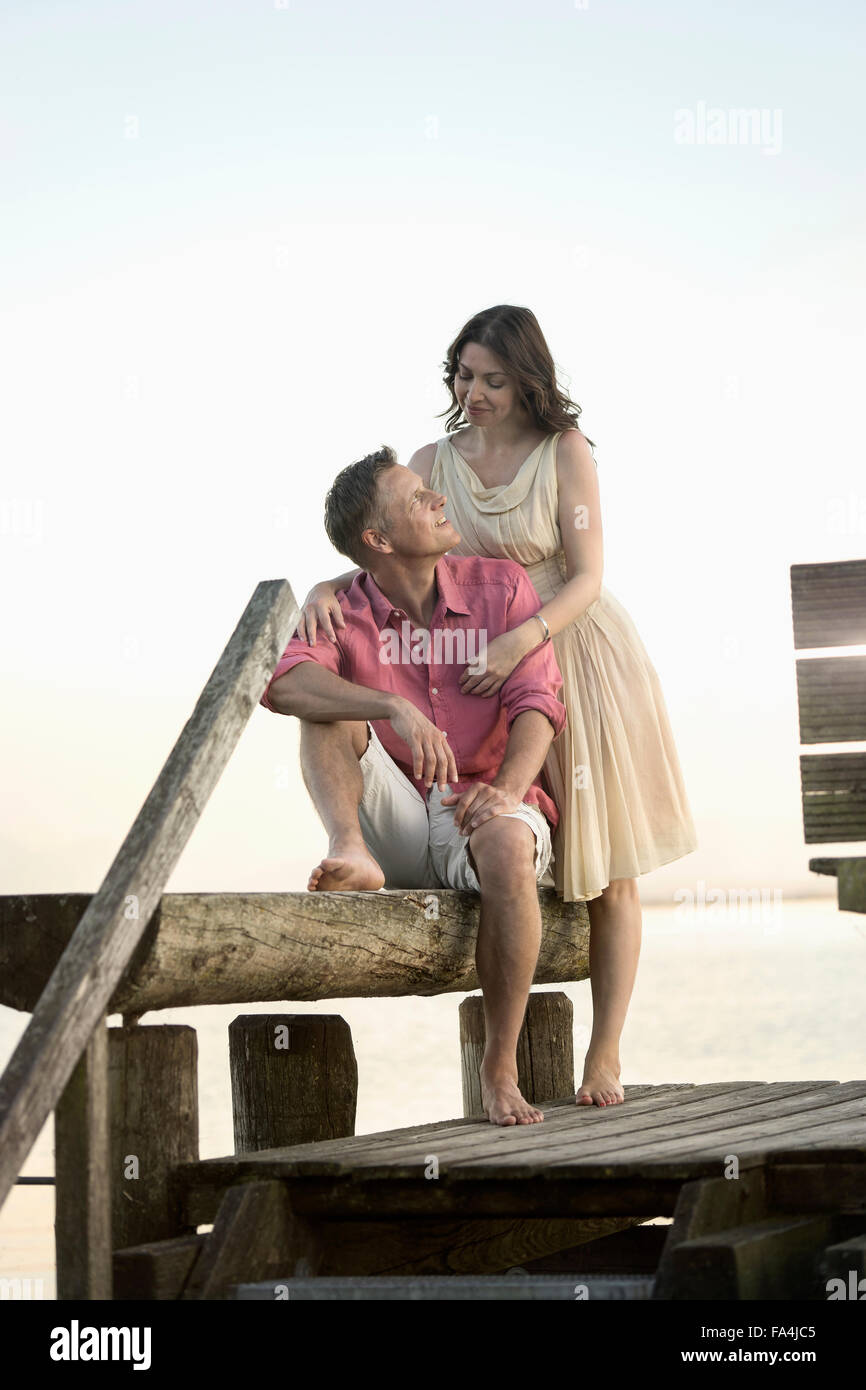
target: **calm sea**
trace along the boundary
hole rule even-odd
[[[834,897],[779,901],[742,909],[645,907],[641,961],[622,1044],[623,1081],[627,1084],[732,1080],[848,1080],[866,1078],[866,916],[838,912]],[[462,1112],[457,1012],[462,994],[432,998],[326,1001],[297,1005],[292,1011],[340,1013],[351,1027],[359,1069],[358,1134],[461,1116]],[[227,1030],[237,1013],[275,1012],[276,1005],[242,1005],[166,1011],[145,1016],[144,1023],[186,1023],[197,1028],[199,1046],[200,1136],[202,1158],[233,1152]],[[42,1296],[53,1297],[53,1189],[18,1187],[0,1213],[0,1275],[42,1280]],[[563,988],[574,1003],[576,1072],[579,1081],[591,1020],[590,984],[586,981]],[[0,1007],[0,1065],[7,1063],[29,1017]],[[52,1174],[52,1123],[48,1122],[24,1167],[24,1174]]]

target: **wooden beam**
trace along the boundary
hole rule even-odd
[[[222,1003],[299,1002],[332,998],[426,996],[479,989],[474,957],[479,911],[478,894],[448,890],[384,890],[373,893],[262,893],[164,894],[121,980],[113,989],[107,1013],[140,1014],[150,1010]],[[16,895],[0,897],[0,1005],[31,1011],[91,899],[83,895]],[[553,889],[541,889],[542,937],[534,984],[571,983],[589,975],[589,918],[585,902],[565,903]]]
[[[259,1280],[271,1277],[317,1275],[322,1253],[322,1244],[319,1224],[298,1216],[292,1209],[287,1184],[265,1181],[240,1184],[230,1189],[225,1195],[212,1230],[206,1238],[196,1263],[184,1287],[182,1297],[186,1300],[224,1299],[230,1286],[246,1279]]]
[[[180,1298],[186,1282],[207,1239],[206,1234],[191,1234],[114,1251],[114,1300],[175,1300]]]
[[[159,776],[113,862],[102,885],[84,913],[36,1005],[32,1017],[0,1081],[0,1206],[102,1017],[162,895],[163,890],[297,623],[298,607],[285,579],[259,582]]]

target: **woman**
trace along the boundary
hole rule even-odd
[[[565,901],[586,900],[590,921],[590,975],[593,1004],[593,1026],[577,1103],[601,1106],[623,1102],[619,1042],[635,978],[641,942],[641,910],[636,877],[695,850],[697,839],[660,683],[631,618],[602,582],[602,531],[598,485],[591,443],[576,425],[580,409],[557,384],[554,363],[535,316],[526,308],[500,304],[471,318],[448,349],[444,380],[452,399],[444,437],[417,450],[408,464],[428,485],[448,497],[448,514],[462,538],[454,553],[510,558],[524,566],[542,601],[540,615],[488,643],[485,664],[468,666],[461,681],[466,691],[486,698],[495,693],[517,664],[541,641],[552,640],[563,679],[561,698],[567,709],[567,727],[551,746],[544,770],[561,817],[554,841],[556,888]],[[333,625],[343,625],[335,591],[350,584],[357,570],[315,587],[306,598],[298,634],[314,642],[318,626],[333,640]]]

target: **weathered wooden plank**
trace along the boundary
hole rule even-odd
[[[469,1119],[388,1131],[346,1139],[255,1153],[231,1155],[177,1167],[174,1176],[181,1189],[190,1185],[230,1182],[234,1177],[330,1175],[353,1174],[363,1159],[390,1161],[407,1153],[416,1165],[430,1152],[440,1155],[461,1152],[466,1138],[471,1148],[480,1143],[486,1153],[509,1152],[519,1137],[514,1126],[508,1129]],[[640,1123],[638,1116],[658,1113],[661,1106],[666,1110],[700,1090],[714,1094],[732,1094],[747,1088],[751,1090],[766,1083],[713,1083],[707,1088],[696,1088],[692,1084],[650,1087],[623,1087],[628,1101],[606,1113],[612,1121],[615,1110],[631,1109],[627,1127]],[[591,1123],[591,1114],[601,1115],[605,1112],[576,1106],[571,1096],[566,1103],[547,1109],[544,1126],[572,1133],[575,1123]],[[526,1133],[531,1127],[523,1126],[520,1133]],[[538,1133],[543,1126],[531,1126]]]
[[[184,1025],[115,1027],[108,1029],[109,1059],[112,1226],[112,1245],[115,1250],[167,1239],[179,1234],[177,1212],[168,1181],[169,1172],[178,1163],[198,1160],[197,1039],[195,1029]]]
[[[629,1124],[613,1110],[600,1121],[589,1120],[595,1129],[576,1128],[587,1124],[582,1115],[571,1130],[546,1138],[527,1129],[515,1137],[512,1144],[473,1153],[451,1147],[446,1154],[447,1174],[467,1179],[494,1171],[504,1173],[525,1169],[525,1176],[541,1175],[549,1169],[557,1170],[572,1159],[589,1162],[599,1159],[616,1165],[647,1160],[661,1153],[686,1152],[684,1146],[693,1145],[697,1153],[705,1140],[711,1143],[715,1136],[732,1133],[744,1136],[766,1120],[800,1114],[809,1109],[831,1105],[831,1096],[839,1100],[839,1083],[827,1083],[823,1093],[809,1083],[774,1083],[772,1096],[758,1097],[748,1091],[678,1106],[662,1123]],[[367,1165],[358,1165],[358,1171],[367,1171]],[[852,1103],[860,1103],[856,1091]]]
[[[107,1012],[140,1015],[149,1010],[206,1004],[320,1000],[326,998],[420,996],[479,989],[474,959],[479,909],[479,895],[448,890],[426,891],[382,890],[376,893],[268,893],[164,894],[122,979],[114,988]],[[16,895],[0,897],[0,1004],[30,1012],[91,897],[82,895]],[[542,937],[534,984],[573,982],[588,977],[589,919],[585,902],[564,903],[553,889],[541,889]]]
[[[432,1159],[443,1177],[448,1179],[461,1154],[453,1149],[461,1137],[460,1132],[428,1133],[423,1130],[413,1135],[407,1158],[404,1146],[398,1145],[396,1158],[389,1153],[387,1145],[380,1142],[366,1150],[369,1161],[365,1171],[363,1136],[353,1141],[337,1141],[319,1147],[318,1157],[306,1155],[305,1148],[213,1159],[178,1169],[175,1175],[182,1193],[194,1187],[204,1192],[211,1183],[221,1190],[237,1178],[253,1176],[344,1175],[351,1179],[368,1181],[381,1170],[391,1181],[401,1176],[417,1178],[429,1168]],[[507,1154],[518,1137],[516,1132],[482,1124],[478,1129],[485,1142],[485,1150],[492,1158],[503,1151]],[[708,1088],[682,1088],[692,1095],[698,1089],[718,1095],[734,1095],[743,1091],[752,1093],[766,1085],[714,1083]],[[586,1136],[590,1112],[570,1105],[563,1113],[571,1134],[577,1122]],[[200,1222],[211,1218],[201,1212],[212,1209],[205,1198],[192,1205]],[[612,1147],[619,1148],[621,1141],[618,1136],[603,1143],[602,1151],[605,1157]],[[801,1092],[805,1083],[792,1083],[784,1088],[788,1093]],[[625,1105],[607,1111],[608,1120],[613,1122],[615,1113],[624,1111]],[[606,1162],[600,1162],[598,1171],[607,1172]],[[655,1114],[653,1118],[665,1125],[665,1117]],[[342,1152],[350,1142],[354,1146],[350,1153]],[[715,1157],[709,1167],[711,1172],[718,1166]],[[532,1131],[537,1134],[543,1126],[532,1126]],[[522,1127],[522,1133],[529,1133],[530,1127]],[[400,1140],[401,1131],[394,1131],[394,1135]]]
[[[281,1274],[316,1275],[321,1258],[322,1244],[319,1228],[293,1212],[286,1184],[279,1182],[257,1182],[240,1185],[229,1190],[223,1200],[213,1227],[185,1284],[182,1295],[184,1300],[203,1300],[224,1298],[230,1285],[243,1279],[258,1280]]]
[[[1,1205],[109,1003],[209,796],[219,778],[297,622],[298,607],[286,580],[259,583],[194,709],[96,895],[90,903],[36,1005],[32,1017],[0,1081],[0,1201]]]
[[[797,660],[796,665],[800,734],[800,744],[831,743],[866,739],[866,656],[852,656]]]
[[[805,754],[800,757],[803,817],[806,843],[844,842],[866,838],[866,753],[846,754]]]
[[[508,1172],[527,1165],[527,1172],[541,1173],[551,1164],[578,1151],[582,1157],[593,1155],[619,1155],[632,1148],[644,1149],[657,1136],[664,1140],[675,1134],[696,1135],[703,1129],[712,1131],[719,1127],[720,1113],[764,1111],[769,1102],[766,1085],[725,1087],[719,1082],[711,1095],[704,1097],[672,1097],[664,1103],[664,1111],[649,1103],[629,1109],[626,1105],[601,1109],[575,1106],[575,1113],[559,1126],[536,1125],[498,1129],[498,1138],[483,1134],[458,1136],[436,1149],[442,1171],[468,1176],[472,1170],[480,1175],[501,1164]],[[420,1164],[420,1150],[417,1142],[404,1147],[355,1156],[352,1167],[358,1177],[387,1176],[388,1170],[408,1176]],[[787,1096],[793,1109],[799,1105],[809,1083],[778,1083],[772,1094],[781,1103]]]
[[[730,1128],[746,1131],[778,1118],[800,1115],[802,1121],[795,1126],[797,1131],[809,1124],[835,1122],[840,1114],[855,1115],[866,1114],[866,1081],[835,1082],[831,1081],[768,1083],[764,1096],[751,1096],[746,1092],[730,1098],[720,1097],[721,1103],[714,1108],[712,1099],[706,1104],[698,1101],[693,1105],[681,1108],[659,1134],[658,1143],[678,1138],[700,1140],[709,1133]],[[658,1142],[650,1130],[615,1137],[618,1151],[649,1141]],[[590,1152],[605,1147],[605,1135],[601,1130],[581,1143],[581,1152]]]
[[[206,1241],[205,1234],[191,1234],[119,1250],[114,1252],[114,1300],[175,1300],[180,1298],[184,1286]]]
[[[827,1117],[811,1127],[805,1119],[792,1128],[791,1116],[799,1113],[795,1107],[773,1119],[754,1119],[749,1122],[721,1127],[701,1135],[671,1136],[670,1140],[644,1146],[623,1146],[616,1158],[608,1163],[607,1169],[613,1176],[651,1168],[660,1173],[680,1171],[679,1163],[714,1159],[718,1168],[723,1167],[728,1154],[735,1154],[739,1161],[768,1160],[776,1146],[791,1154],[796,1153],[802,1134],[802,1142],[807,1143],[812,1136],[823,1135],[828,1142],[839,1136],[853,1142],[857,1133],[862,1134],[863,1101],[859,1099],[827,1107]],[[593,1158],[555,1158],[546,1165],[546,1173],[578,1176],[586,1168],[592,1168]],[[470,1176],[461,1169],[453,1167],[448,1172],[454,1176]],[[496,1174],[501,1174],[508,1165],[497,1163]],[[835,1119],[830,1116],[829,1111],[835,1112]]]
[[[101,1020],[76,1064],[55,1110],[55,1226],[57,1293],[58,1300],[111,1299],[112,1293],[108,1053],[107,1030]]]
[[[859,645],[866,642],[866,560],[821,564],[801,564],[791,566],[792,611],[795,649],[806,649],[833,646]]]

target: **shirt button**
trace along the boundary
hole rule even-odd
[[[431,693],[435,695],[439,693],[437,687],[433,687]]]

